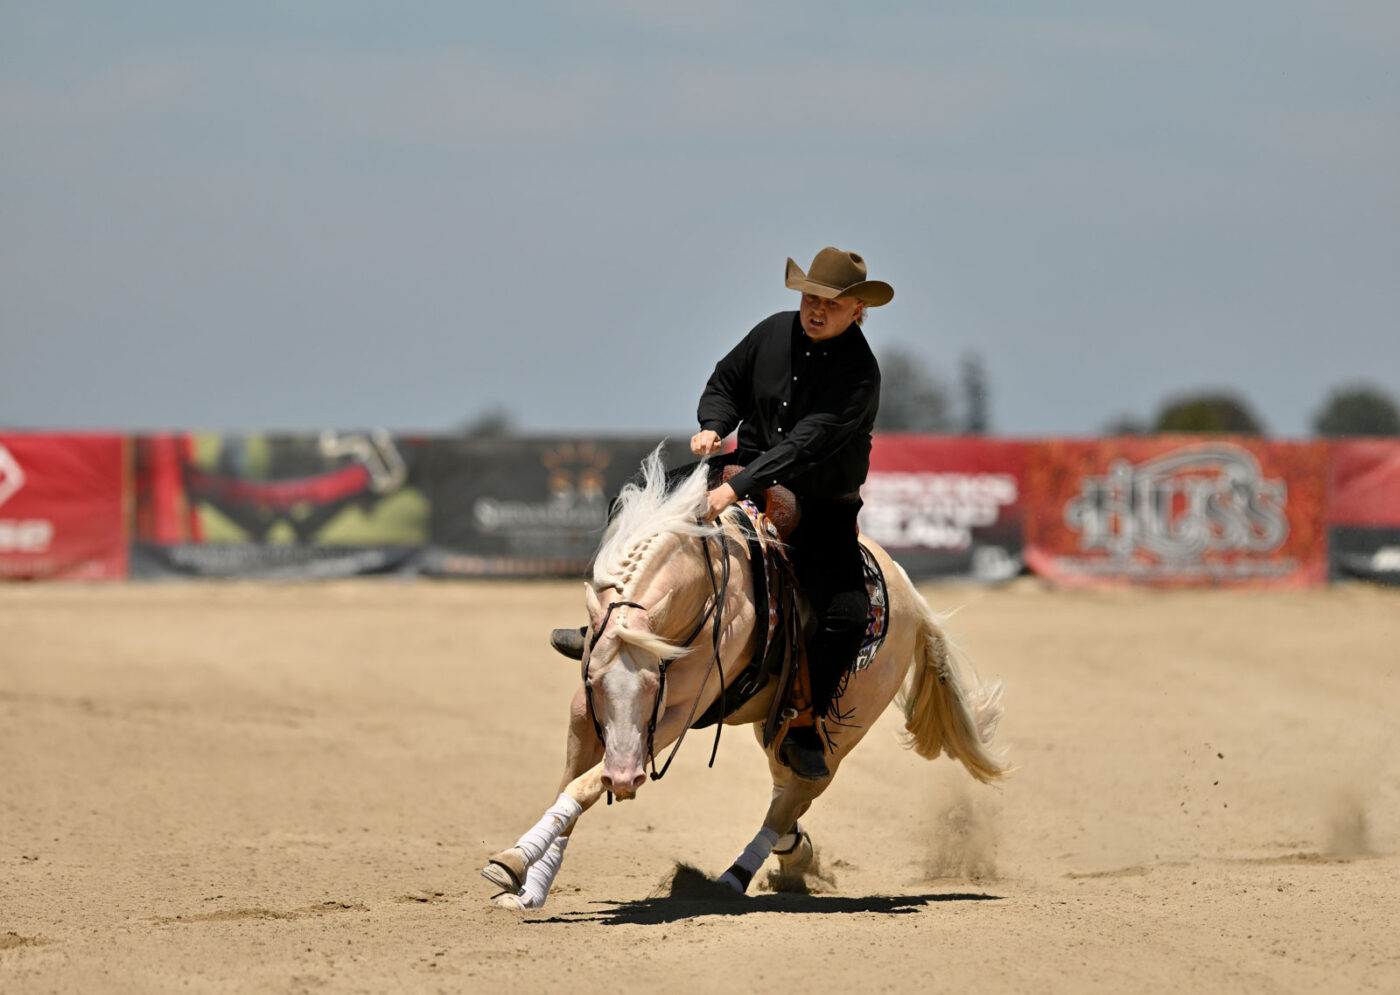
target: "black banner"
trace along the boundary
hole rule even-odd
[[[1351,578],[1362,579],[1400,587],[1400,528],[1335,526],[1329,532],[1329,551],[1332,578],[1337,579]]]
[[[583,576],[604,532],[610,506],[625,483],[637,475],[643,460],[660,442],[655,438],[575,438],[474,438],[433,440],[428,449],[429,476],[432,481],[430,543],[423,564],[425,572],[438,576]],[[695,460],[679,438],[665,449],[668,468]]]

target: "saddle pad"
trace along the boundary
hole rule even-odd
[[[869,601],[865,637],[851,670],[857,672],[867,668],[879,651],[887,634],[889,621],[888,614],[887,587],[883,573],[870,550],[863,543],[860,547],[864,565],[866,589]]]

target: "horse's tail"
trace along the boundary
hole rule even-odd
[[[938,616],[910,585],[919,618],[915,658],[910,678],[898,701],[905,714],[906,744],[922,757],[933,760],[942,752],[963,764],[978,781],[988,782],[1004,775],[1012,768],[1001,749],[992,747],[992,739],[1003,711],[1001,702],[1002,682],[983,684],[969,666],[966,679],[959,673],[964,669],[943,633]]]

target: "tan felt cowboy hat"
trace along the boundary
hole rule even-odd
[[[887,282],[866,280],[867,269],[863,258],[856,253],[843,251],[827,246],[816,255],[808,272],[804,273],[792,258],[788,258],[786,268],[786,286],[790,289],[830,299],[843,296],[855,297],[871,307],[883,305],[892,299],[894,291]]]

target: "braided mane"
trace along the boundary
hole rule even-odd
[[[612,586],[621,594],[640,569],[654,540],[668,534],[691,536],[720,535],[724,527],[718,522],[703,524],[698,520],[705,509],[708,478],[707,465],[702,463],[687,477],[668,491],[660,445],[642,462],[641,483],[631,482],[624,486],[594,561],[592,584],[597,591]]]

